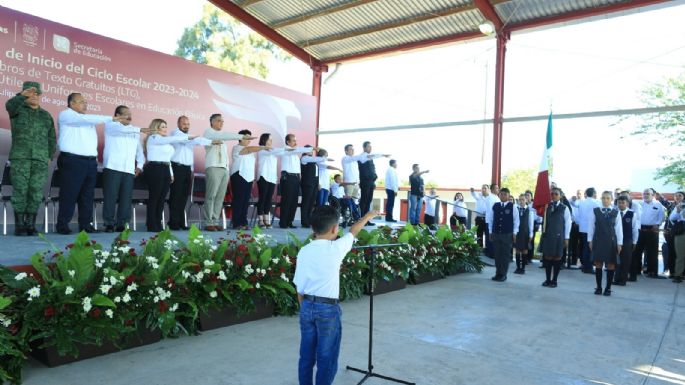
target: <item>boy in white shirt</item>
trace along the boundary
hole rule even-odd
[[[296,270],[293,282],[296,286],[298,295],[301,338],[298,375],[300,384],[312,384],[313,368],[316,363],[317,369],[315,384],[320,385],[333,383],[337,370],[342,328],[340,316],[341,312],[339,305],[339,288],[340,266],[344,258],[352,248],[355,238],[368,220],[379,214],[371,211],[349,228],[351,231],[338,239],[338,230],[339,212],[331,206],[320,206],[315,209],[311,217],[311,226],[314,233],[313,240],[298,252]]]

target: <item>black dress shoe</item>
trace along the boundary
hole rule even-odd
[[[72,231],[68,228],[58,228],[57,231],[57,233],[63,235],[67,235],[72,234]]]
[[[79,231],[85,231],[87,233],[97,233],[101,232],[93,227],[87,227],[89,228],[84,228]]]
[[[496,275],[490,278],[492,279],[490,280],[497,281],[501,278],[500,277],[499,275]]]
[[[495,280],[498,282],[505,282],[507,280],[507,276],[505,275],[500,276],[498,279]]]
[[[614,282],[613,285],[622,286],[626,286],[626,282],[622,281],[616,281],[618,282]]]
[[[293,229],[298,228],[298,227],[293,225],[289,225],[288,228]]]
[[[126,227],[124,226],[117,226],[115,229],[116,232],[121,232],[125,231]]]
[[[518,268],[514,271],[514,274],[524,274],[524,271],[522,269]]]
[[[190,227],[188,226],[182,225],[184,226],[180,226],[180,230],[182,230],[186,231],[190,229]]]
[[[611,294],[611,289],[607,289],[609,288],[605,289],[603,295],[606,296],[610,296]]]
[[[665,279],[667,278],[656,273],[648,273],[647,276],[648,278],[655,279]]]
[[[553,281],[551,281],[549,287],[554,288],[558,287],[557,286],[557,282]]]
[[[543,282],[542,285],[544,287],[549,287],[551,285],[551,281],[547,281],[547,280]]]
[[[376,226],[376,224],[370,221],[366,223],[365,226]]]
[[[596,288],[594,292],[595,295],[601,295],[602,293],[602,288]]]
[[[107,233],[111,233],[115,231],[114,226],[106,226],[104,231]]]
[[[629,282],[636,282],[637,280],[636,276],[631,276],[626,280]]]

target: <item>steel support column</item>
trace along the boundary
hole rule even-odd
[[[506,31],[498,31],[496,43],[496,63],[495,86],[495,98],[493,124],[493,140],[492,167],[491,182],[499,185],[501,181],[502,157],[503,112],[504,96],[504,83],[505,69],[506,45],[510,37],[510,33]]]
[[[316,99],[315,124],[316,133],[315,142],[318,148],[319,139],[318,135],[319,127],[319,120],[321,99],[322,77],[323,72],[327,72],[327,66],[311,66],[313,75],[312,82],[312,94]]]

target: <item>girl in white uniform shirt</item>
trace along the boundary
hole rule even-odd
[[[247,212],[249,205],[255,173],[255,164],[256,162],[255,153],[261,150],[269,150],[271,146],[248,146],[250,140],[243,139],[236,145],[232,148],[232,163],[230,169],[230,178],[232,197],[232,225],[234,229],[248,229]],[[238,134],[243,135],[251,136],[250,130],[241,130]]]
[[[450,224],[451,228],[455,228],[458,222],[461,226],[466,226],[467,222],[467,212],[466,205],[464,201],[463,193],[457,192],[454,197],[453,215],[450,218]]]
[[[148,186],[149,193],[147,211],[147,217],[146,222],[147,230],[151,232],[159,232],[163,230],[162,217],[165,199],[169,191],[170,185],[173,181],[173,175],[170,162],[175,150],[172,143],[187,142],[188,140],[201,141],[205,139],[192,136],[185,137],[181,136],[168,136],[167,123],[161,119],[153,119],[149,126],[149,134],[145,139],[145,146],[147,161],[145,166],[143,175]]]
[[[271,228],[270,212],[272,203],[272,199],[278,178],[277,158],[282,156],[293,149],[288,150],[284,148],[272,149],[258,151],[257,172],[258,197],[257,209],[257,213],[259,217],[259,224],[266,228]],[[270,133],[263,133],[259,139],[259,146],[263,146],[272,147],[273,140]]]

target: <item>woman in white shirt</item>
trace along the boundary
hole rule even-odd
[[[173,181],[173,175],[170,162],[175,150],[172,143],[185,142],[189,140],[197,140],[195,136],[168,136],[167,123],[161,119],[153,119],[149,126],[149,134],[144,141],[144,149],[146,154],[147,162],[144,167],[143,174],[149,190],[146,224],[148,232],[159,232],[163,230],[162,217],[165,199],[169,191],[170,185]]]
[[[272,199],[278,179],[278,158],[284,155],[289,151],[294,151],[283,148],[276,149],[272,148],[269,150],[259,150],[258,155],[257,175],[258,195],[257,212],[259,219],[259,224],[266,228],[271,228],[270,210],[271,212]],[[273,140],[270,133],[263,133],[259,139],[259,146],[265,146],[272,147]]]
[[[452,229],[455,229],[458,223],[465,227],[467,223],[467,212],[466,205],[464,201],[463,193],[457,192],[454,197],[453,215],[450,218],[450,225]]]
[[[232,225],[233,229],[248,229],[247,212],[249,205],[255,173],[256,158],[255,153],[261,150],[269,150],[271,146],[249,146],[251,139],[241,139],[238,144],[232,148],[232,163],[230,167],[230,180],[232,196],[231,206],[232,210]],[[251,137],[251,132],[248,130],[242,130],[237,134]]]

